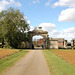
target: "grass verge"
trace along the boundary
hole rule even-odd
[[[28,53],[28,51],[22,50],[22,51],[15,53],[1,60],[0,61],[0,75],[3,74],[1,73],[7,70],[5,69],[7,69],[15,64],[17,61]]]
[[[52,75],[75,75],[75,67],[70,64],[58,56],[53,53],[49,50],[43,50],[44,55],[46,59],[49,69],[49,70],[51,74]]]

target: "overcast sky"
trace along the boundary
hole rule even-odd
[[[13,7],[18,8],[23,14],[24,12],[24,17],[27,17],[28,23],[30,24],[31,28],[31,30],[35,29],[33,28],[37,26],[38,28],[39,26],[43,27],[43,30],[45,30],[49,32],[49,36],[51,37],[58,38],[64,38],[70,41],[72,38],[75,38],[75,0],[0,0],[0,12],[3,10],[5,10],[10,7],[12,6]]]

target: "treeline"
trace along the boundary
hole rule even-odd
[[[8,47],[9,46],[13,48],[21,48],[22,41],[23,42],[29,41],[29,34],[26,32],[24,31],[28,31],[30,27],[29,28],[29,24],[28,24],[26,19],[24,18],[24,14],[20,12],[20,10],[12,8],[8,8],[10,9],[4,10],[1,12],[0,13],[0,40],[2,43],[2,44],[6,43]]]

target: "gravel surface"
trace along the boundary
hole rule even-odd
[[[15,63],[15,67],[14,65],[10,70],[3,74],[4,75],[50,75],[50,73],[48,69],[48,67],[46,63],[45,58],[44,58],[42,50],[32,50],[24,57],[16,64]]]

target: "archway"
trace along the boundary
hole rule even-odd
[[[44,44],[44,38],[43,37],[39,35],[36,35],[32,37],[32,43],[34,47],[34,49],[39,49],[37,50],[43,49],[41,48],[45,46],[43,46]]]
[[[44,41],[44,46],[46,50],[46,48],[49,49],[50,45],[49,46],[49,41],[48,32],[47,31],[43,31],[41,26],[40,28],[39,26],[39,30],[38,31],[36,26],[35,29],[33,31],[29,31],[30,35],[29,48],[32,49],[32,37],[36,35],[41,35],[43,37]]]

